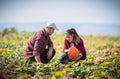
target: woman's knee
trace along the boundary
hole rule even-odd
[[[69,58],[68,58],[67,54],[63,54],[59,60],[61,62],[59,63],[66,64],[69,62]]]
[[[60,59],[60,63],[65,64],[67,64],[69,61],[69,59]]]

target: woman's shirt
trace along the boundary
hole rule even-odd
[[[79,53],[80,51],[82,56],[81,59],[85,59],[86,57],[86,52],[82,38],[80,41],[77,45],[75,43],[71,43],[67,40],[65,38],[64,43],[64,49],[63,50],[69,49],[71,46],[75,46],[79,51]]]

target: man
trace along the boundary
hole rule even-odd
[[[55,24],[56,23],[50,22],[48,22],[46,26],[41,30],[37,32],[30,38],[24,51],[24,57],[30,60],[30,62],[32,62],[36,61],[37,63],[41,63],[39,62],[44,63],[48,63],[54,56],[56,52],[55,51],[53,47],[53,44],[49,36],[53,34],[54,32],[54,30],[58,30]],[[46,48],[47,47],[49,48]]]

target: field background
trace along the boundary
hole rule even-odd
[[[105,36],[95,35],[97,36],[89,35],[85,35],[79,36],[84,40],[84,44],[87,52],[87,56],[86,60],[81,60],[77,62],[71,62],[65,65],[61,64],[58,64],[59,60],[59,58],[63,52],[62,53],[63,45],[64,34],[58,34],[56,33],[51,36],[52,41],[53,40],[55,51],[56,49],[56,54],[54,58],[52,59],[50,63],[46,64],[38,64],[34,63],[30,64],[26,63],[24,58],[23,57],[23,52],[24,48],[26,45],[29,38],[35,32],[25,32],[27,31],[18,32],[15,28],[11,28],[9,29],[5,29],[1,32],[0,33],[0,78],[5,77],[5,79],[119,79],[120,77],[120,36]]]
[[[4,78],[7,79],[120,79],[120,0],[0,0],[0,79]],[[40,29],[46,26],[47,22],[50,22],[48,21],[53,21],[59,29],[59,31],[55,31],[55,35],[54,33],[51,37],[52,41],[53,40],[55,51],[56,49],[56,54],[54,58],[47,64],[38,64],[34,63],[30,64],[29,65],[23,57],[23,53],[24,47],[25,47],[30,36]],[[85,60],[81,60],[77,62],[71,62],[65,65],[61,64],[58,64],[60,56],[62,55],[63,44],[64,34],[66,30],[71,28],[75,28],[81,38],[83,39],[87,54],[87,58]]]

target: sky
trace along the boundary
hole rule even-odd
[[[0,23],[37,23],[42,22],[53,21],[57,23],[83,23],[100,24],[120,24],[120,0],[0,0]]]

